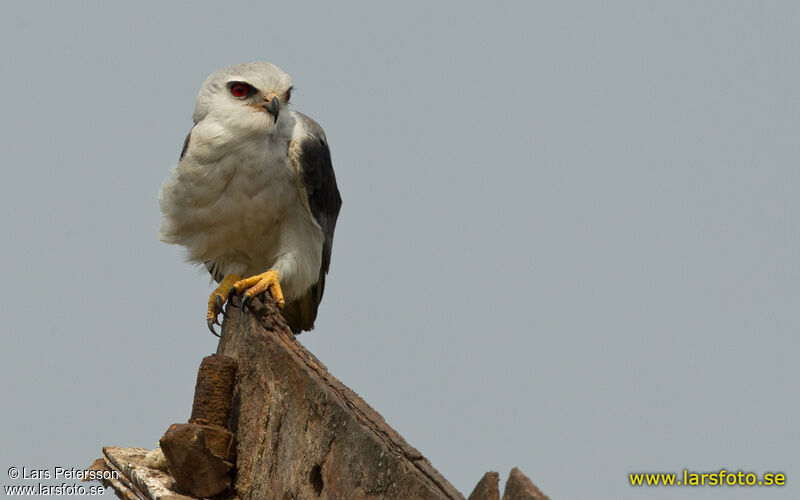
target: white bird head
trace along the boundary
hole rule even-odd
[[[226,126],[243,131],[264,132],[269,133],[277,129],[282,110],[288,105],[292,88],[290,77],[276,66],[265,62],[250,62],[227,67],[214,73],[207,78],[198,94],[193,120],[197,123],[208,118]]]

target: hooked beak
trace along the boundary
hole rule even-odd
[[[272,122],[276,123],[279,115],[280,108],[280,104],[278,96],[274,94],[267,95],[268,102],[262,106],[266,112],[273,116],[274,121]]]

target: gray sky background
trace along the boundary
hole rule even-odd
[[[366,400],[466,496],[487,469],[506,474],[517,465],[554,499],[800,498],[799,296],[800,8],[796,2],[558,2],[509,5],[449,3],[189,3],[5,3],[0,21],[0,100],[2,305],[0,485],[17,484],[6,476],[7,467],[85,467],[108,445],[153,447],[170,424],[188,419],[199,360],[217,347],[203,324],[209,278],[182,262],[182,250],[159,242],[157,192],[178,157],[200,84],[208,74],[229,64],[266,59],[290,73],[295,84],[294,107],[316,118],[326,130],[344,203],[336,234],[331,272],[315,332],[299,337],[336,375]],[[789,483],[783,488],[630,488],[626,475],[634,471],[683,470],[785,472]]]

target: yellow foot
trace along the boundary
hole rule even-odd
[[[285,303],[279,280],[278,272],[274,270],[269,270],[264,273],[247,278],[235,282],[230,292],[238,295],[244,292],[241,305],[243,309],[253,297],[265,291],[268,291],[279,307],[283,307]]]
[[[215,336],[219,336],[214,329],[213,325],[218,324],[217,318],[220,313],[227,317],[223,307],[224,303],[228,300],[229,293],[233,288],[234,284],[241,280],[241,275],[231,274],[224,278],[211,294],[208,301],[207,319],[207,323],[210,330]]]

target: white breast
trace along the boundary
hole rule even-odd
[[[288,138],[271,139],[262,137],[229,141],[212,126],[202,127],[202,122],[193,129],[187,153],[162,187],[159,198],[164,217],[161,229],[161,240],[187,247],[189,261],[197,263],[212,263],[224,275],[233,273],[249,276],[274,268],[278,271],[285,296],[289,301],[299,297],[318,279],[323,235],[318,225],[300,198],[297,175],[288,158]]]

